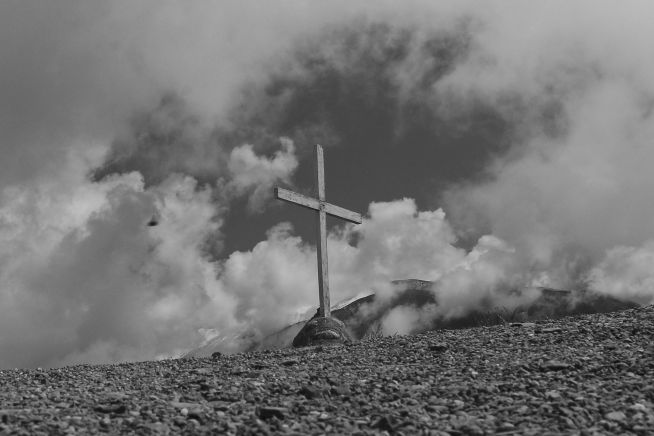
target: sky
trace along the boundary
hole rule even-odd
[[[650,199],[654,186],[654,58],[651,2],[555,1],[538,3],[513,1],[237,1],[88,1],[30,2],[11,0],[0,5],[0,368],[29,367],[155,359],[178,356],[219,334],[235,338],[225,343],[225,351],[239,351],[241,337],[260,337],[277,330],[318,306],[313,213],[272,198],[275,185],[312,195],[315,143],[325,147],[327,200],[365,215],[361,226],[329,220],[330,279],[333,303],[372,290],[388,295],[390,280],[409,278],[432,280],[440,298],[439,315],[448,316],[488,304],[512,304],[509,290],[542,286],[588,290],[648,304],[654,300],[654,202]],[[392,314],[385,332],[408,331],[427,314],[404,311]]]

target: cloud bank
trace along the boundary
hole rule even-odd
[[[366,157],[368,183],[378,191],[351,188],[350,195],[371,201],[364,225],[335,227],[330,235],[330,268],[334,302],[373,288],[384,293],[390,280],[411,277],[436,281],[443,315],[476,307],[488,299],[502,303],[507,289],[541,285],[584,288],[650,303],[654,297],[649,261],[654,256],[651,191],[654,180],[648,164],[654,159],[654,68],[650,3],[632,2],[619,8],[608,2],[522,4],[515,2],[332,2],[307,6],[305,2],[189,4],[141,1],[126,6],[96,2],[65,1],[51,4],[0,3],[0,102],[0,367],[51,365],[145,359],[176,355],[203,342],[207,330],[267,334],[315,305],[315,248],[285,223],[271,223],[265,239],[245,250],[225,251],[226,235],[235,230],[234,222],[269,210],[271,187],[278,183],[306,186],[309,180],[301,170],[314,142],[322,142],[335,157],[341,152]],[[423,314],[397,312],[387,323],[387,331],[410,331]],[[352,159],[330,173],[334,189],[361,169],[363,159]]]

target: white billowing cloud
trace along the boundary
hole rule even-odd
[[[427,280],[437,280],[447,271],[460,262],[465,252],[453,246],[456,239],[443,211],[418,211],[414,200],[407,198],[390,202],[371,203],[369,207],[370,218],[356,228],[358,239],[356,249],[345,242],[353,236],[347,232],[330,237],[330,273],[336,289],[343,289],[354,294],[372,288],[383,294],[391,290],[387,287],[392,280],[407,278],[415,278]],[[337,295],[337,299],[344,298],[349,295]]]
[[[427,318],[431,320],[434,314],[432,312],[435,307],[434,305],[428,305],[418,309],[413,307],[403,306],[398,306],[391,309],[381,322],[381,333],[386,336],[398,334],[399,335],[405,335],[413,333],[418,326],[429,322],[423,318]]]
[[[293,142],[287,138],[280,138],[281,149],[275,152],[273,158],[268,158],[255,154],[252,146],[247,144],[237,147],[231,151],[227,164],[228,169],[231,177],[227,187],[234,192],[234,195],[241,196],[249,192],[248,207],[251,211],[261,210],[265,201],[271,197],[274,185],[280,182],[289,183],[290,177],[297,168],[298,163]]]
[[[480,238],[475,247],[470,250],[456,267],[449,270],[435,286],[435,290],[437,294],[438,306],[434,311],[436,316],[452,317],[464,315],[472,310],[479,310],[499,308],[513,308],[532,300],[538,296],[534,292],[524,292],[531,287],[538,286],[547,270],[543,271],[530,267],[529,263],[512,246],[492,235],[485,235]],[[511,291],[519,291],[522,293],[517,295]]]
[[[644,305],[654,303],[654,276],[651,271],[654,260],[654,243],[651,239],[639,247],[618,246],[608,250],[604,259],[591,270],[588,277],[591,287],[603,293],[620,298],[626,298]]]
[[[230,327],[236,324],[234,317],[236,301],[222,289],[217,279],[217,266],[204,255],[202,249],[208,235],[219,230],[220,224],[209,188],[198,189],[193,179],[173,175],[155,190],[145,191],[140,175],[133,173],[95,184],[78,180],[78,188],[43,184],[32,187],[5,189],[0,210],[3,224],[0,260],[0,330],[0,367],[66,364],[84,361],[101,362],[153,358],[159,355],[171,355],[201,341],[198,329],[208,324]],[[157,211],[161,218],[158,226],[150,227],[146,225]]]
[[[297,165],[292,142],[283,140],[283,149],[270,159],[256,155],[249,146],[237,147],[231,155],[228,176],[214,187],[200,186],[189,176],[172,174],[159,184],[146,189],[139,172],[109,176],[93,184],[86,177],[90,160],[71,154],[67,165],[69,170],[59,178],[23,186],[8,186],[0,192],[0,327],[4,333],[0,338],[0,367],[68,364],[83,362],[105,362],[174,356],[200,344],[204,339],[203,330],[238,331],[268,331],[270,324],[279,325],[281,312],[269,310],[277,304],[296,304],[306,285],[305,278],[294,271],[309,271],[307,250],[281,226],[269,231],[270,245],[281,252],[267,251],[265,241],[253,251],[251,261],[266,266],[259,275],[243,266],[248,263],[240,253],[233,254],[222,265],[209,255],[213,244],[221,246],[222,217],[228,206],[215,200],[250,194],[250,202],[256,205],[266,199],[261,190],[271,191],[271,183],[289,178]],[[260,294],[267,286],[285,290],[285,302],[279,293]],[[287,269],[284,260],[296,263]]]
[[[480,233],[491,233],[512,245],[529,261],[528,267],[549,271],[549,285],[565,287],[583,286],[587,270],[610,265],[620,246],[639,247],[654,236],[654,223],[649,218],[654,212],[654,204],[649,199],[654,182],[650,164],[654,159],[654,114],[654,63],[648,41],[653,33],[647,17],[653,12],[651,3],[635,2],[619,10],[604,2],[566,4],[566,14],[560,14],[561,4],[549,2],[537,5],[517,4],[510,8],[486,8],[479,18],[471,53],[435,86],[435,98],[440,99],[444,111],[465,110],[481,102],[497,107],[512,124],[513,151],[495,162],[484,181],[459,185],[449,191],[445,208],[458,229]],[[594,277],[603,276],[595,269]]]
[[[250,251],[232,253],[224,263],[220,279],[225,289],[239,301],[235,313],[238,319],[248,324],[253,332],[258,335],[265,335],[283,327],[295,320],[298,310],[302,312],[317,302],[317,282],[315,249],[303,243],[299,237],[291,236],[291,225],[282,223],[269,230],[265,241],[261,241]]]

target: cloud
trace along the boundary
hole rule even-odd
[[[591,287],[599,292],[621,298],[626,298],[644,305],[654,303],[654,278],[651,271],[651,266],[654,259],[654,244],[651,240],[645,242],[642,246],[638,247],[617,246],[608,250],[605,257],[590,272],[588,278]]]
[[[260,335],[274,331],[281,328],[294,319],[298,312],[302,312],[315,304],[317,288],[315,249],[302,242],[300,238],[292,235],[292,226],[283,223],[272,228],[268,231],[266,240],[260,242],[250,251],[232,253],[224,262],[220,279],[224,286],[239,302],[236,313],[238,318],[249,325],[251,330]]]
[[[344,242],[355,236],[346,232],[340,236],[340,243],[333,244],[337,251],[331,273],[335,281],[344,280],[338,277],[343,274],[352,280],[357,277],[361,278],[348,286],[358,285],[358,289],[377,288],[383,291],[392,280],[404,278],[415,278],[427,280],[437,280],[464,257],[464,251],[455,247],[456,238],[442,210],[419,212],[414,200],[407,198],[390,202],[371,203],[369,207],[369,218],[356,228],[356,251]]]
[[[651,202],[645,200],[654,181],[646,165],[654,156],[650,142],[653,132],[652,103],[654,94],[653,65],[645,55],[647,48],[642,39],[648,28],[643,21],[642,5],[615,11],[607,5],[583,11],[582,20],[563,17],[550,4],[538,6],[540,14],[527,14],[520,6],[504,17],[496,17],[486,22],[468,58],[437,85],[436,94],[460,108],[478,101],[494,104],[517,126],[512,153],[497,158],[482,181],[462,183],[448,191],[445,206],[459,230],[493,234],[512,244],[540,268],[550,269],[553,286],[584,286],[585,273],[617,245],[638,246],[654,234],[654,227],[646,217],[652,214]]]
[[[193,177],[173,173],[154,186],[147,187],[139,172],[109,175],[94,183],[86,179],[86,165],[79,165],[62,180],[54,180],[21,187],[6,187],[2,192],[0,247],[0,327],[7,333],[0,341],[0,367],[116,361],[173,356],[200,344],[203,339],[202,330],[210,328],[228,331],[268,329],[273,319],[280,323],[279,313],[267,311],[281,294],[258,295],[265,287],[284,289],[288,302],[296,303],[304,281],[297,271],[311,271],[305,264],[295,265],[283,277],[276,253],[257,247],[252,254],[255,262],[270,265],[263,277],[240,265],[247,263],[239,253],[232,254],[222,266],[212,255],[220,251],[223,217],[230,204],[216,201],[250,194],[250,204],[260,206],[273,182],[280,178],[287,179],[296,166],[292,142],[283,139],[283,149],[270,159],[254,154],[250,146],[235,147],[229,159],[230,178],[224,183],[200,186]],[[301,243],[280,228],[270,231],[271,244],[280,250],[279,257]],[[300,248],[299,261],[308,258]]]
[[[228,170],[231,176],[228,189],[233,190],[234,195],[241,196],[249,191],[248,208],[252,211],[261,210],[265,201],[271,197],[274,184],[281,182],[290,183],[290,177],[297,167],[298,162],[294,154],[295,150],[293,142],[287,138],[281,138],[280,141],[282,149],[277,151],[271,159],[255,155],[252,145],[246,144],[233,149],[230,154],[227,164]]]
[[[74,192],[63,192],[54,187],[44,187],[58,191],[59,212],[67,213],[56,222],[50,219],[57,206],[44,207],[43,202],[31,202],[30,221],[23,221],[24,211],[3,209],[3,219],[15,222],[12,227],[3,226],[3,261],[0,323],[5,334],[0,342],[2,367],[76,363],[74,356],[94,357],[95,362],[120,360],[127,358],[148,358],[186,348],[188,343],[199,342],[196,329],[207,324],[230,326],[235,323],[232,315],[234,302],[216,279],[216,265],[209,261],[201,249],[208,235],[221,227],[208,189],[198,190],[192,179],[174,175],[154,191],[146,191],[138,173],[113,178],[103,184],[86,185]],[[162,218],[159,226],[150,228],[145,225],[156,210]],[[72,207],[80,195],[91,197],[81,202],[83,208]],[[24,188],[21,193],[26,199],[40,195]]]

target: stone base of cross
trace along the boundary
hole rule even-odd
[[[308,208],[318,213],[318,231],[317,254],[319,297],[320,303],[319,316],[327,318],[331,317],[328,272],[327,238],[326,217],[328,215],[343,219],[357,224],[361,224],[362,218],[360,214],[326,202],[325,194],[324,158],[322,146],[316,144],[316,168],[317,190],[317,198],[308,197],[279,187],[275,188],[275,194],[276,198],[282,200]]]

